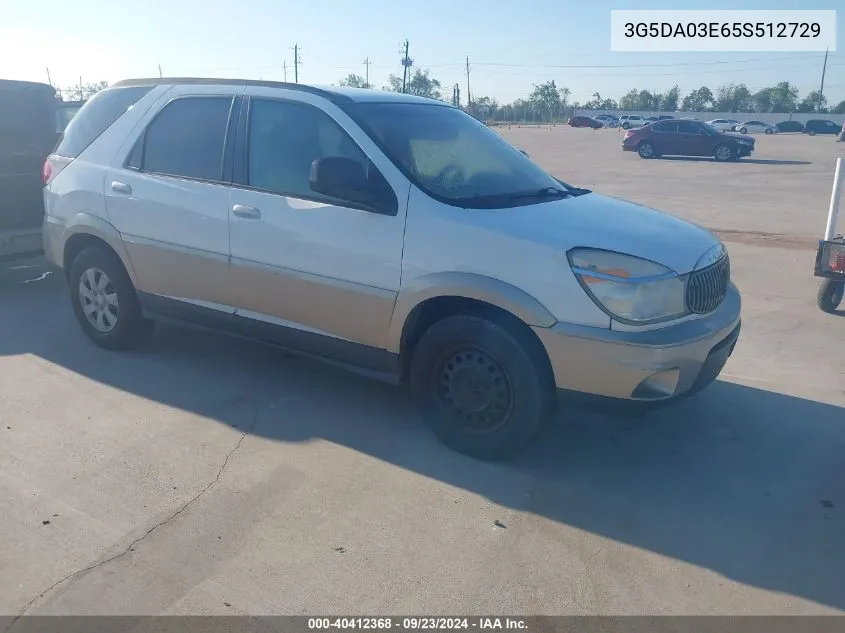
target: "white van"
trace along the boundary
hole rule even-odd
[[[730,280],[730,262],[722,243],[710,232],[669,215],[572,186],[551,176],[494,132],[460,110],[436,101],[389,92],[250,81],[199,79],[125,81],[94,96],[73,119],[46,166],[44,244],[48,258],[66,271],[74,313],[85,333],[100,346],[120,349],[137,345],[150,333],[153,318],[164,315],[265,341],[393,383],[409,382],[423,415],[438,436],[456,450],[492,460],[516,452],[534,436],[555,404],[556,388],[628,400],[661,401],[689,394],[714,381],[733,349],[740,327],[740,295]]]

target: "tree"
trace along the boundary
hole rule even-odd
[[[620,109],[627,110],[634,110],[638,109],[637,105],[638,101],[638,94],[639,94],[637,89],[631,89],[630,91],[621,97],[619,101],[619,105]]]
[[[667,112],[674,112],[678,111],[679,107],[680,93],[678,85],[676,85],[660,97],[660,110]]]
[[[817,91],[812,91],[798,104],[798,112],[806,113],[817,112],[825,112],[827,111],[825,107],[827,102],[826,98]]]
[[[845,114],[845,100],[843,100],[833,107],[830,110],[831,113],[841,114]]]
[[[340,86],[356,88],[370,88],[371,86],[366,82],[364,78],[359,75],[355,74],[350,74],[345,78],[340,80],[339,84]],[[401,89],[401,83],[400,86]]]
[[[441,87],[441,83],[436,79],[429,77],[429,70],[425,70],[415,69],[410,79],[407,83],[405,92],[414,95],[439,100],[443,97],[440,91]],[[388,79],[390,86],[385,89],[397,92],[402,92],[402,78],[391,74]]]
[[[647,90],[642,90],[632,89],[621,98],[619,102],[619,108],[625,110],[632,110],[649,111],[656,110],[660,107],[661,96],[658,94],[654,94]]]
[[[562,108],[566,109],[569,95],[570,96],[572,91],[567,87],[562,87],[558,89],[560,97],[561,104]]]
[[[681,108],[684,111],[695,112],[699,112],[707,110],[712,107],[714,100],[712,91],[707,86],[702,86],[684,97]]]
[[[751,94],[746,85],[741,83],[739,84],[730,83],[722,86],[717,90],[717,95],[715,100],[714,109],[720,112],[747,112],[753,109],[753,99]]]
[[[74,86],[58,90],[64,100],[87,100],[98,92],[109,87],[108,81],[101,81],[93,83],[88,83]]]
[[[592,99],[584,103],[583,108],[590,110],[618,110],[618,105],[613,99],[602,99],[601,95],[597,92],[593,92]]]
[[[528,100],[531,107],[545,114],[559,111],[562,105],[561,95],[556,85],[554,80],[540,84],[535,84]]]

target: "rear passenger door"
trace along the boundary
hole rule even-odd
[[[677,122],[673,121],[660,121],[651,125],[651,130],[653,134],[653,140],[658,153],[664,155],[672,155],[678,153],[677,132]]]
[[[236,121],[240,98],[235,94],[239,89],[232,86],[186,86],[175,88],[165,95],[163,107],[156,108],[143,119],[118,154],[104,182],[108,213],[114,225],[121,233],[137,279],[138,289],[150,307],[187,317],[197,313],[196,306],[210,308],[225,320],[232,320],[229,272],[229,232],[228,221],[230,188],[227,182],[232,160],[225,161],[226,139]]]

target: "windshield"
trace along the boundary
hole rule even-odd
[[[533,196],[524,194],[569,187],[546,173],[519,151],[486,126],[458,109],[444,105],[411,103],[353,103],[344,105],[344,109],[379,146],[396,166],[421,189],[434,198],[451,205],[472,208],[486,208],[524,205],[544,201],[549,194]]]
[[[720,132],[717,128],[710,124],[705,122],[700,124],[711,134],[719,134]]]

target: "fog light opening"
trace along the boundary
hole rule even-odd
[[[650,375],[642,381],[634,390],[631,395],[632,398],[644,400],[656,400],[668,398],[674,394],[677,387],[680,373],[678,368],[673,368]]]

